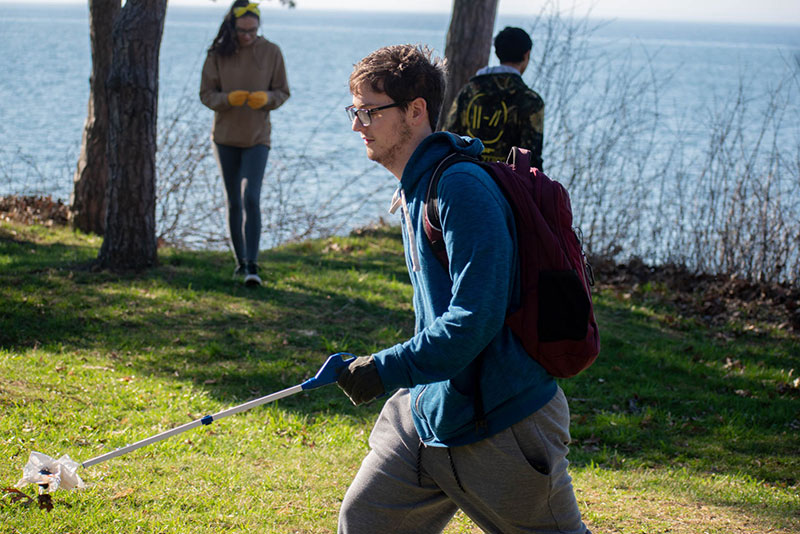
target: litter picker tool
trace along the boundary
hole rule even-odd
[[[28,463],[23,470],[23,477],[17,484],[17,488],[29,484],[36,484],[40,486],[40,491],[53,491],[61,487],[65,489],[79,488],[85,486],[76,472],[79,467],[89,467],[125,454],[145,446],[166,439],[202,425],[209,425],[215,421],[297,393],[330,384],[336,381],[340,370],[347,366],[355,357],[348,353],[337,353],[329,356],[314,377],[296,385],[201,418],[90,459],[80,464],[72,460],[66,454],[57,460],[38,452],[32,451]]]

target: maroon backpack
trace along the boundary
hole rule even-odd
[[[452,154],[441,161],[430,180],[425,203],[425,232],[435,254],[446,270],[449,264],[442,234],[438,208],[438,182],[445,169],[458,162],[467,161],[480,165],[494,179],[514,212],[520,262],[521,299],[520,308],[508,312],[505,322],[520,340],[527,352],[553,376],[559,378],[571,377],[591,366],[600,350],[599,332],[593,311],[590,286],[594,284],[591,268],[586,259],[579,239],[572,226],[572,212],[569,196],[565,188],[538,169],[530,167],[530,151],[513,147],[507,163],[498,162],[488,163],[457,153]]]

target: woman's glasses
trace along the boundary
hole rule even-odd
[[[246,28],[242,28],[236,27],[236,30],[237,34],[244,35],[256,35],[258,31],[258,27],[248,29]]]

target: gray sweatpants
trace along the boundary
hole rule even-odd
[[[339,517],[339,534],[405,533],[412,534],[440,533],[460,507],[480,528],[489,533],[551,533],[584,534],[587,530],[582,522],[567,469],[567,445],[569,441],[569,409],[563,392],[560,387],[551,401],[526,419],[499,433],[474,444],[450,448],[422,447],[411,417],[408,390],[401,390],[388,400],[381,412],[369,439],[371,449],[344,498]]]

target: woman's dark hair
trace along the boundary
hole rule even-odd
[[[236,37],[236,22],[237,18],[233,11],[237,8],[242,8],[246,7],[250,4],[249,0],[235,0],[224,18],[217,35],[209,48],[209,52],[214,52],[222,56],[229,56],[235,53],[238,48],[238,41]],[[259,15],[251,11],[247,11],[240,16],[243,17],[250,16],[260,21]]]

